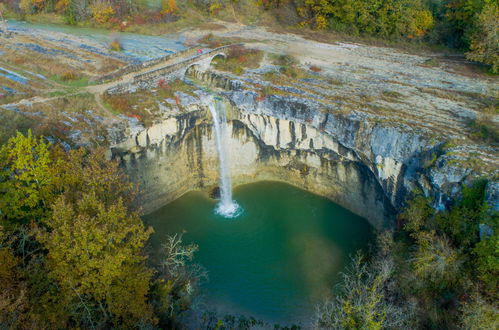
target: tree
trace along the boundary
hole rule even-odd
[[[100,303],[105,303],[115,318],[126,324],[132,325],[142,318],[148,320],[151,316],[146,300],[151,272],[143,265],[144,261],[141,251],[152,230],[145,229],[137,213],[128,214],[122,199],[116,200],[112,205],[108,205],[97,197],[95,192],[83,193],[81,200],[73,203],[62,195],[54,204],[52,216],[46,220],[47,230],[41,229],[38,238],[48,251],[47,258],[50,277],[57,281],[66,296],[87,296]]]
[[[162,10],[161,12],[163,15],[168,14],[173,14],[177,12],[178,10],[176,0],[162,0]]]
[[[475,294],[470,301],[462,305],[461,309],[462,315],[461,320],[462,324],[462,328],[466,330],[480,330],[499,329],[499,312],[497,308],[493,305],[484,300],[483,298],[476,294]]]
[[[420,0],[387,0],[383,1],[361,0],[305,0],[300,2],[298,9],[298,13],[306,19],[305,24],[312,22],[314,27],[320,29],[328,27],[340,31],[347,31],[354,34],[366,34],[375,35],[383,37],[421,38],[432,27],[434,23],[432,14],[426,7],[424,2]]]
[[[475,258],[476,271],[478,272],[478,276],[483,282],[491,295],[497,294],[499,286],[499,228],[497,218],[496,219],[496,225],[494,229],[494,234],[488,237],[483,237],[473,250]]]
[[[413,259],[413,266],[416,276],[429,282],[427,283],[439,286],[449,287],[456,283],[460,278],[462,262],[458,251],[452,247],[448,239],[444,236],[437,236],[434,231],[428,232],[423,231],[417,234],[417,250]]]
[[[352,259],[352,265],[346,273],[342,274],[343,279],[339,288],[340,292],[334,299],[326,302],[318,307],[313,325],[314,329],[367,329],[404,328],[409,316],[403,309],[392,303],[387,290],[387,284],[390,280],[394,269],[393,261],[389,258],[381,258],[370,264],[364,261],[362,255],[358,254]]]
[[[162,326],[171,327],[175,322],[177,317],[184,311],[188,309],[196,292],[199,282],[207,276],[205,272],[200,266],[190,263],[194,257],[194,253],[198,250],[198,246],[194,244],[184,245],[182,240],[183,234],[175,234],[167,237],[166,241],[162,246],[162,260],[155,278],[152,290],[153,296],[153,303],[155,308],[156,314],[160,316]]]
[[[484,63],[490,65],[493,73],[499,73],[499,5],[493,2],[486,5],[477,17],[476,20],[476,30],[471,37],[470,51],[466,55],[468,59]]]
[[[43,217],[47,216],[50,206],[56,195],[56,174],[53,169],[56,167],[58,162],[53,160],[50,156],[49,145],[42,140],[34,137],[29,130],[27,136],[17,132],[16,137],[11,138],[8,143],[0,148],[0,218],[11,221],[26,222],[31,220],[40,221]]]
[[[110,18],[114,16],[115,12],[114,8],[112,7],[110,3],[104,0],[99,0],[94,2],[95,3],[91,6],[92,16],[93,20],[99,24],[103,24],[108,22]]]

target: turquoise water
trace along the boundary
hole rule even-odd
[[[283,183],[271,182],[260,182],[237,187],[234,191],[234,199],[244,208],[244,213],[236,219],[225,219],[214,213],[216,201],[201,192],[191,192],[144,218],[155,230],[150,243],[156,252],[168,233],[186,231],[184,242],[194,242],[200,246],[194,260],[209,271],[209,279],[202,287],[209,305],[218,307],[226,312],[247,314],[269,322],[287,323],[305,321],[313,314],[315,304],[330,295],[331,289],[339,279],[339,272],[343,271],[350,260],[349,256],[359,249],[366,249],[372,237],[372,230],[366,220],[357,216],[329,200]]]

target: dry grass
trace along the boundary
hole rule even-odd
[[[4,104],[13,103],[25,98],[29,98],[33,96],[34,92],[33,87],[42,87],[37,85],[30,82],[30,84],[26,85],[16,82],[4,77],[0,76],[0,104]],[[17,92],[13,94],[3,89],[2,87],[6,87],[14,89]]]
[[[470,134],[472,139],[490,144],[497,146],[499,143],[499,124],[492,120],[492,115],[487,114],[483,114],[474,120],[469,123],[469,127],[471,130]]]
[[[59,77],[61,81],[66,81],[77,80],[82,77],[97,76],[111,72],[123,66],[124,62],[98,54],[79,49],[75,49],[72,53],[76,58],[92,59],[91,63],[82,62],[75,59],[69,59],[62,55],[42,54],[28,48],[15,48],[6,47],[11,43],[17,43],[36,44],[47,49],[55,50],[67,53],[69,49],[63,49],[45,41],[24,36],[18,36],[14,39],[6,39],[5,45],[0,44],[0,50],[5,53],[2,55],[1,60],[20,69],[29,71],[44,75],[48,78],[55,76]],[[77,78],[67,76],[68,71],[76,74]],[[85,74],[81,73],[85,70]]]
[[[36,104],[34,107],[37,111],[42,111],[45,115],[50,116],[57,116],[57,114],[63,111],[68,113],[72,113],[81,114],[88,110],[98,111],[98,107],[95,101],[94,95],[89,93],[80,93],[82,94],[64,96],[49,102]]]
[[[70,134],[80,131],[81,139],[93,144],[100,144],[105,143],[106,130],[101,119],[94,118],[92,114],[99,114],[97,105],[92,94],[83,93],[59,98],[48,102],[31,104],[31,106],[23,105],[17,106],[22,113],[16,113],[8,111],[0,112],[0,131],[4,131],[4,134],[0,134],[0,137],[12,135],[15,130],[24,130],[28,128],[32,130],[36,135],[51,136],[60,140],[67,141]],[[13,122],[1,121],[4,119],[8,119]],[[15,113],[6,117],[6,113]]]
[[[215,31],[224,30],[225,28],[225,26],[221,24],[212,22],[206,22],[199,25],[199,29],[204,30],[211,30]]]
[[[115,95],[105,94],[103,99],[106,106],[110,108],[112,112],[119,114],[123,114],[129,117],[133,117],[142,122],[144,126],[149,127],[161,116],[158,101],[162,101],[166,99],[174,99],[180,108],[180,101],[178,97],[176,97],[175,92],[182,92],[192,95],[193,87],[180,80],[169,82],[163,81],[159,81],[157,88],[153,91],[140,91],[135,93],[131,93]]]
[[[135,118],[142,122],[146,127],[150,127],[153,123],[155,113],[159,111],[158,106],[155,102],[152,102],[153,96],[148,93],[133,93],[135,94],[127,93],[128,94],[113,95],[105,94],[103,99],[106,105],[111,108],[112,111],[116,113],[123,114],[126,116]]]
[[[244,73],[245,69],[254,69],[259,67],[261,62],[263,58],[263,52],[259,50],[253,49],[248,49],[238,45],[229,48],[228,53],[226,58],[215,58],[214,63],[214,67],[218,70],[231,72],[235,74],[240,74]]]
[[[400,101],[403,97],[404,95],[400,93],[395,91],[386,90],[381,93],[381,98],[386,101],[392,102],[396,102]]]

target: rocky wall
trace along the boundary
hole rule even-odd
[[[378,229],[391,225],[394,210],[370,169],[361,162],[352,151],[338,144],[333,138],[310,126],[263,115],[250,114],[234,109],[231,113],[229,125],[230,137],[228,144],[231,174],[235,185],[264,180],[274,180],[286,182],[327,197],[366,219]],[[111,148],[113,157],[119,159],[133,181],[138,183],[142,189],[140,200],[144,212],[148,213],[194,189],[211,189],[218,184],[218,160],[211,120],[207,110],[202,107],[197,111],[192,111],[186,114],[172,117]]]

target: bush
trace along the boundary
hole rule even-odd
[[[78,76],[75,72],[71,71],[67,71],[63,73],[62,73],[61,77],[60,77],[62,81],[71,81],[78,80],[79,78]]]
[[[469,126],[471,129],[471,134],[473,138],[486,142],[498,144],[499,142],[499,130],[498,125],[490,120],[482,119],[478,118],[470,122]]]
[[[495,73],[499,73],[499,4],[492,2],[485,5],[485,6],[476,19],[476,29],[471,38],[470,51],[466,55],[468,59],[484,63],[490,65],[491,72]]]
[[[489,303],[477,294],[475,293],[471,300],[461,306],[462,320],[462,328],[465,330],[480,330],[499,329],[499,311],[494,305]]]
[[[115,38],[110,42],[109,47],[111,50],[116,51],[118,52],[123,50],[122,44],[118,38]]]
[[[318,306],[313,322],[313,329],[383,329],[387,328],[398,329],[406,328],[410,315],[407,310],[395,305],[388,289],[394,269],[393,261],[389,258],[381,257],[375,262],[366,263],[361,255],[357,254],[352,261],[352,265],[346,273],[342,274],[342,281],[339,287],[340,292],[335,299],[326,302]]]
[[[313,65],[309,67],[310,70],[314,72],[321,72],[322,70],[320,67]]]
[[[111,17],[115,14],[115,11],[113,7],[108,2],[101,0],[95,2],[93,6],[91,8],[92,13],[92,17],[95,22],[100,24],[107,23]]]

